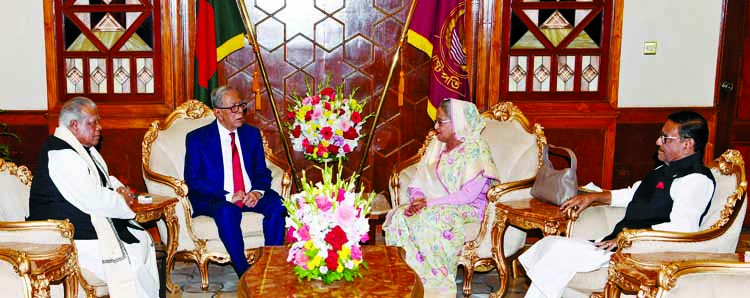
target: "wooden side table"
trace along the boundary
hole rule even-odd
[[[241,278],[238,285],[238,297],[411,297],[422,298],[424,289],[420,279],[404,260],[405,251],[399,247],[372,245],[362,245],[363,259],[368,263],[368,268],[360,269],[363,276],[350,282],[344,281],[337,281],[327,285],[319,281],[299,281],[293,271],[294,265],[287,262],[288,248],[277,246],[260,248],[260,258]]]
[[[136,221],[143,223],[161,219],[164,220],[168,230],[167,249],[167,256],[165,272],[167,288],[169,292],[173,293],[178,290],[178,286],[172,283],[171,278],[171,271],[174,266],[175,257],[178,241],[178,220],[176,214],[175,208],[178,198],[157,195],[143,194],[152,196],[152,202],[143,204],[136,202],[130,204],[130,208],[136,213]]]
[[[78,284],[77,275],[78,264],[76,252],[74,245],[70,244],[48,244],[13,242],[4,242],[0,244],[0,258],[10,263],[31,290],[30,297],[50,297],[50,283],[62,281],[65,291],[65,297],[77,297]]]
[[[577,216],[572,214],[567,214],[560,211],[559,206],[554,205],[532,198],[516,200],[496,203],[496,213],[495,222],[493,226],[492,235],[498,235],[493,240],[494,255],[498,261],[498,267],[501,283],[496,295],[502,295],[507,289],[509,280],[508,269],[509,265],[504,254],[504,235],[509,225],[521,228],[526,230],[533,229],[541,229],[544,236],[566,234],[575,220]]]
[[[675,252],[661,252],[657,253],[641,253],[637,254],[617,253],[611,257],[608,273],[608,279],[605,289],[605,297],[620,297],[621,291],[632,292],[637,292],[637,296],[646,298],[661,297],[665,292],[675,287],[678,278],[683,275],[700,272],[723,272],[727,273],[738,272],[750,274],[750,263],[746,263],[744,254],[732,253]]]

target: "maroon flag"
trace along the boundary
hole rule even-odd
[[[463,18],[465,11],[465,4],[463,0],[412,0],[417,2],[407,34],[407,42],[424,52],[431,58],[431,63],[428,113],[432,119],[436,119],[436,111],[441,101],[447,98],[453,98],[466,100],[468,88],[468,76],[466,70],[466,54],[463,48],[460,36],[463,31]]]

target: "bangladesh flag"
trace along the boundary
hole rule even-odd
[[[210,97],[212,90],[218,87],[218,81],[217,66],[220,61],[233,52],[243,47],[245,43],[244,39],[245,29],[237,4],[235,0],[197,0],[197,8],[194,82],[194,97],[212,108]]]

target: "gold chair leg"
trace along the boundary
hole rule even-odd
[[[496,214],[496,218],[492,230],[492,240],[493,254],[497,268],[499,282],[499,286],[498,290],[489,296],[495,298],[500,298],[505,296],[508,288],[509,278],[509,270],[507,260],[504,254],[504,235],[507,229],[507,217],[504,212],[498,211]]]
[[[201,287],[202,291],[207,291],[209,286],[208,271],[208,259],[204,259],[199,262],[199,269],[201,277]]]
[[[471,287],[473,278],[474,270],[474,266],[475,265],[471,264],[468,266],[464,266],[464,271],[463,276],[464,274],[463,293],[464,297],[468,297],[471,296]]]

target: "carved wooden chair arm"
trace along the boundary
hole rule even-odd
[[[0,222],[0,233],[9,232],[27,234],[32,237],[35,232],[42,231],[49,231],[58,232],[63,239],[66,239],[65,242],[73,243],[73,238],[74,226],[67,220],[46,220],[44,221],[28,221],[4,222]]]
[[[688,243],[693,242],[701,242],[713,239],[722,235],[724,231],[720,229],[716,228],[695,232],[679,232],[661,231],[650,229],[629,229],[625,228],[617,237],[618,248],[618,252],[626,248],[632,247],[633,242],[648,241],[655,241],[676,243],[680,242],[684,242]]]
[[[533,184],[535,180],[535,176],[527,179],[509,182],[503,183],[499,183],[490,188],[490,189],[487,193],[488,203],[494,203],[499,201],[500,197],[510,192],[526,188],[530,188]]]

